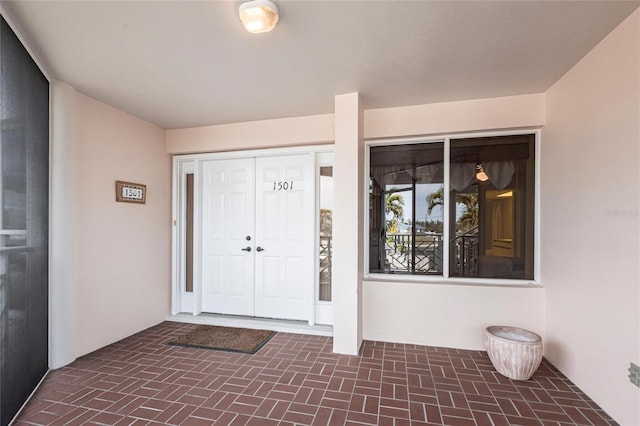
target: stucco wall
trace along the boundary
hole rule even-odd
[[[170,254],[171,164],[164,145],[164,131],[158,127],[78,93],[76,109],[75,181],[67,183],[75,186],[76,202],[75,210],[76,256],[75,344],[76,356],[80,356],[163,321],[169,313],[170,273]],[[130,181],[147,185],[147,201],[144,205],[115,202],[115,180]]]
[[[640,425],[640,390],[628,381],[629,362],[640,364],[640,276],[638,267],[640,226],[639,204],[640,130],[640,12],[636,11],[554,85],[546,95],[547,124],[542,133],[542,282],[546,289],[546,357],[620,423],[626,425]]]
[[[497,130],[523,127],[540,126],[544,124],[544,94],[531,94],[505,97],[439,103],[401,107],[376,109],[365,111],[365,122],[364,135],[366,139],[379,138],[395,138],[401,136],[410,136],[435,135],[486,130]]]
[[[544,289],[538,286],[497,286],[483,285],[481,280],[476,284],[425,282],[382,281],[365,277],[363,285],[363,339],[471,349],[483,349],[483,327],[496,324],[520,326],[544,335]],[[420,135],[441,135],[465,132],[469,133],[526,128],[537,128],[544,125],[544,94],[527,95],[373,110],[365,111],[364,133],[367,138],[392,138]]]
[[[527,287],[523,288],[474,285],[434,284],[371,281],[365,281],[364,288],[363,313],[364,335],[366,340],[406,343],[476,350],[484,350],[484,328],[491,325],[508,325],[526,328],[544,336],[544,289],[539,287]]]
[[[171,154],[179,154],[220,151],[228,151],[328,143],[332,143],[334,139],[334,114],[329,114],[237,123],[171,130],[166,130],[166,151]]]

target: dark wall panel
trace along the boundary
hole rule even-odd
[[[8,424],[48,370],[48,187],[49,165],[49,84],[4,19],[0,19],[0,426]]]

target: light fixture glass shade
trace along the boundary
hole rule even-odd
[[[481,164],[479,164],[475,167],[477,168],[476,179],[483,182],[488,180],[489,179],[487,174],[485,172]]]
[[[246,30],[252,33],[261,33],[271,31],[276,25],[279,19],[279,12],[277,6],[269,0],[253,0],[241,4],[239,8],[239,16]]]

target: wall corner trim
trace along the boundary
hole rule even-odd
[[[54,370],[75,361],[75,235],[74,231],[75,189],[71,183],[75,182],[76,102],[76,92],[73,87],[63,82],[53,81],[50,86],[50,108],[51,112],[50,127],[50,236],[49,269],[49,367]]]

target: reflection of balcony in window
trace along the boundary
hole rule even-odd
[[[319,265],[319,301],[331,301],[331,277],[332,255],[332,236],[320,236]]]
[[[463,234],[455,237],[453,244],[455,261],[453,264],[454,267],[451,273],[452,276],[468,277],[478,277],[479,242],[478,227],[476,226]]]
[[[385,269],[392,272],[401,272],[423,274],[442,274],[443,254],[442,234],[437,234],[416,235],[414,242],[412,235],[408,234],[387,234],[385,249],[386,254],[385,265]]]

